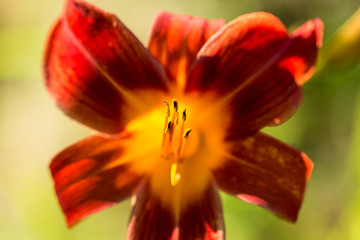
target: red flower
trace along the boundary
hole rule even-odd
[[[72,118],[95,131],[93,135],[72,145],[54,157],[50,167],[55,183],[55,189],[69,226],[89,215],[134,195],[133,208],[127,239],[224,239],[224,229],[221,204],[218,189],[251,203],[262,206],[291,221],[295,221],[303,198],[306,182],[310,176],[312,164],[305,154],[259,131],[266,126],[277,125],[288,119],[300,105],[302,94],[300,87],[312,74],[318,51],[322,41],[322,23],[320,19],[311,20],[290,34],[278,19],[270,14],[262,12],[246,14],[225,25],[222,19],[210,20],[184,15],[175,15],[163,12],[159,13],[154,21],[147,50],[141,43],[115,16],[86,3],[75,0],[69,0],[61,17],[53,29],[47,45],[44,68],[47,89],[59,107]]]

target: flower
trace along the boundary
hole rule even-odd
[[[288,119],[299,107],[302,97],[300,86],[311,76],[322,39],[322,22],[318,19],[310,20],[290,34],[280,21],[269,13],[260,12],[243,15],[225,25],[222,19],[210,20],[184,15],[175,15],[164,12],[159,13],[154,20],[147,48],[113,15],[84,2],[76,0],[67,0],[62,17],[55,24],[48,41],[44,61],[45,80],[48,91],[62,111],[70,117],[94,131],[93,135],[70,146],[54,157],[50,166],[58,198],[69,226],[89,215],[134,195],[132,203],[133,209],[129,224],[128,239],[224,239],[224,225],[218,189],[235,196],[240,199],[263,207],[290,221],[296,221],[298,213],[313,164],[305,154],[259,131],[266,126],[277,125]]]

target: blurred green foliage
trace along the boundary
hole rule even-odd
[[[85,136],[89,133],[64,116],[52,103],[42,84],[41,61],[46,37],[50,26],[61,11],[63,3],[61,0],[52,1],[40,0],[19,0],[7,1],[1,0],[0,5],[0,205],[0,239],[8,240],[59,240],[124,239],[129,215],[128,201],[89,217],[72,229],[67,228],[54,192],[48,166],[51,157],[70,143]],[[355,64],[352,68],[340,69],[322,68],[304,87],[305,96],[304,103],[295,116],[280,127],[264,130],[306,152],[315,164],[313,176],[308,186],[306,197],[297,224],[292,224],[285,222],[263,209],[250,205],[228,196],[222,195],[228,239],[265,240],[277,240],[360,239],[360,149],[360,64]],[[311,18],[319,17],[325,22],[325,43],[355,10],[360,6],[358,0],[279,0],[275,1],[261,0],[136,0],[132,1],[118,0],[91,0],[90,2],[116,14],[145,43],[152,17],[160,10],[196,15],[208,18],[224,18],[228,21],[244,13],[256,11],[269,11],[278,16],[288,27],[293,28]]]

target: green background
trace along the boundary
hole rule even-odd
[[[48,167],[51,157],[66,146],[88,135],[87,131],[63,115],[55,106],[47,94],[43,84],[41,68],[45,41],[50,27],[61,12],[63,1],[57,0],[0,0],[0,239],[9,240],[57,240],[125,239],[127,224],[129,217],[129,202],[125,201],[116,206],[91,216],[71,229],[67,228],[55,195]],[[329,240],[342,239],[351,240],[360,239],[360,124],[360,64],[355,63],[340,68],[324,67],[304,86],[305,98],[303,104],[294,117],[279,127],[264,130],[304,151],[315,163],[312,179],[309,183],[303,206],[296,224],[286,222],[264,209],[248,204],[229,196],[222,195],[227,236],[231,240],[241,239],[252,240],[277,240],[286,239]],[[149,27],[153,16],[160,10],[194,15],[210,18],[224,18],[229,21],[242,14],[255,11],[269,11],[277,16],[292,30],[310,18],[319,17],[325,22],[325,33],[324,42],[326,43],[344,21],[351,16],[359,6],[358,0],[279,0],[275,1],[257,0],[135,0],[91,0],[90,2],[117,15],[142,41],[146,42]]]

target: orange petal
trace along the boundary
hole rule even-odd
[[[131,196],[142,178],[130,170],[128,163],[121,162],[123,152],[122,139],[106,139],[101,137],[93,136],[78,142],[67,148],[54,157],[50,166],[55,185],[56,192],[61,206],[66,216],[68,225],[70,226],[89,215],[111,206]]]
[[[138,114],[136,106],[145,103],[136,92],[146,89],[166,91],[167,87],[165,72],[162,67],[134,35],[113,15],[84,2],[73,0],[68,0],[63,14],[52,31],[48,41],[44,61],[44,73],[47,88],[57,104],[67,115],[93,129],[106,133],[115,134],[121,132],[130,117],[124,114],[124,109],[132,108],[134,115]]]
[[[166,70],[171,81],[175,81],[180,88],[184,87],[188,71],[195,59],[198,52],[205,42],[219,29],[224,25],[224,20],[221,19],[209,20],[202,18],[179,14],[172,14],[165,12],[160,12],[155,18],[152,27],[148,47],[150,51],[157,60],[162,63]]]
[[[232,142],[232,146],[227,161],[214,172],[215,177],[219,187],[224,191],[250,203],[269,209],[280,216],[290,221],[295,222],[302,202],[308,177],[311,170],[309,168],[311,162],[309,158],[304,158],[304,154],[294,148],[271,137],[262,133],[257,133],[256,135],[247,138]]]

